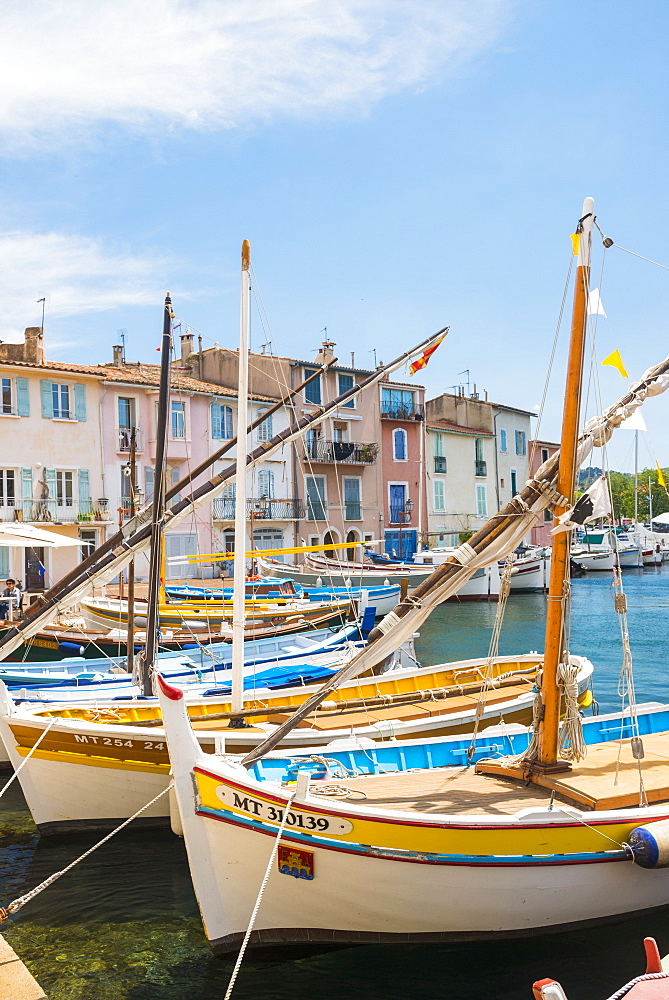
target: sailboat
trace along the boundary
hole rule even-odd
[[[561,515],[571,507],[576,469],[594,444],[602,446],[625,417],[669,385],[669,359],[644,374],[613,409],[587,423],[579,448],[578,431],[594,206],[587,198],[575,233],[578,250],[561,450],[538,470],[532,482],[372,632],[368,646],[244,761],[203,755],[193,735],[179,690],[160,680],[161,702],[180,816],[193,882],[210,946],[219,955],[242,945],[431,941],[525,933],[579,925],[667,905],[669,895],[669,735],[666,727],[640,738],[651,717],[632,711],[614,735],[589,746],[586,760],[574,695],[574,670],[565,659],[565,608],[569,563],[569,532],[554,535],[543,668],[531,743],[516,757],[488,755],[474,766],[435,767],[429,757],[422,768],[409,771],[398,756],[397,770],[322,786],[305,766],[289,784],[250,771],[333,687],[422,621],[462,572],[511,547],[547,505]],[[560,727],[561,702],[568,704],[567,721]],[[624,595],[618,594],[616,611],[625,615]]]

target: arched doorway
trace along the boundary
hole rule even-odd
[[[360,533],[355,529],[350,529],[346,536],[346,543],[352,542],[358,545],[360,541]],[[355,548],[345,549],[348,561],[352,562],[356,561],[357,552]]]
[[[340,539],[337,531],[333,529],[326,532],[323,537],[323,546],[332,545],[338,543]],[[338,550],[330,549],[326,549],[323,554],[328,558],[337,558]]]

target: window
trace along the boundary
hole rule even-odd
[[[0,469],[0,507],[14,507],[16,498],[16,488],[15,471],[12,469]]]
[[[73,507],[73,475],[71,471],[56,470],[56,493],[58,506]]]
[[[219,440],[230,440],[233,436],[232,410],[229,406],[214,402],[211,405],[211,414],[212,438]]]
[[[271,470],[261,470],[258,474],[257,484],[258,486],[258,499],[272,499],[274,496],[274,472]]]
[[[541,451],[541,460],[542,464],[546,462],[547,461],[549,457],[549,453],[547,448],[542,448]]]
[[[401,428],[393,429],[393,456],[395,461],[407,461],[407,435],[405,430]]]
[[[517,491],[517,472],[514,468],[510,471],[511,483],[511,488],[512,496],[516,497]]]
[[[118,418],[119,428],[131,428],[136,426],[135,419],[135,402],[134,398],[122,397],[118,397]]]
[[[382,393],[381,407],[382,415],[397,419],[413,419],[416,412],[414,402],[414,393],[409,390],[401,390],[397,389],[383,388]]]
[[[335,422],[333,424],[333,441],[339,443],[345,442],[347,437],[348,424]]]
[[[44,380],[40,381],[42,417],[52,419],[67,419],[81,421],[86,421],[86,387],[82,384],[59,383]],[[17,380],[18,407],[19,415],[29,415],[29,401],[27,380],[21,380]],[[20,385],[24,381],[26,385]]]
[[[4,414],[13,414],[16,412],[14,403],[13,380],[10,378],[2,378],[1,383],[1,405],[2,407],[1,412]]]
[[[354,379],[353,375],[344,373],[338,373],[338,394],[340,395],[354,386]],[[342,407],[351,408],[355,408],[355,399],[351,399],[341,404]]]
[[[345,509],[344,520],[360,520],[362,517],[362,509],[360,489],[361,485],[359,478],[352,478],[344,477],[343,481],[343,485]]]
[[[480,438],[475,438],[475,475],[482,477],[487,475],[487,466],[484,457],[484,439]]]
[[[51,383],[53,418],[70,419],[70,388],[68,384],[55,383]]]
[[[309,459],[317,460],[319,455],[320,429],[316,428],[307,431],[306,436],[306,454]]]
[[[318,405],[321,403],[321,377],[319,374],[304,390],[304,397],[306,402]],[[304,368],[304,377],[305,379],[315,373],[319,369],[309,368]]]
[[[487,517],[487,493],[485,485],[476,485],[476,495],[477,517]]]
[[[503,453],[507,453],[508,449],[507,440],[507,431],[504,429],[500,429],[500,451]]]
[[[172,437],[175,439],[185,439],[185,403],[177,401],[172,401],[171,406],[171,425]]]
[[[553,520],[553,514],[551,510],[549,509],[545,509],[544,512],[544,521],[547,522],[552,522]]]
[[[516,454],[519,455],[526,455],[526,435],[524,431],[516,430],[515,434]]]
[[[326,495],[325,478],[318,476],[306,476],[306,482],[307,504],[307,516],[308,520],[325,520],[326,502]]]
[[[445,485],[443,480],[433,480],[433,508],[435,512],[445,512],[446,508],[445,499]]]
[[[391,483],[389,486],[389,523],[397,525],[406,513],[405,505],[407,488],[405,484],[397,483]]]
[[[316,536],[309,536],[309,546],[318,546],[320,543],[320,538],[317,534]]]
[[[444,435],[441,433],[436,433],[433,435],[434,443],[434,453],[435,457],[444,457]]]
[[[145,467],[145,504],[152,503],[154,498],[154,485],[155,475],[153,467]]]
[[[272,420],[272,416],[270,415],[264,419],[257,429],[257,437],[258,441],[268,441],[273,437]],[[267,411],[265,408],[258,410],[258,416],[260,416]]]
[[[81,542],[81,559],[84,560],[96,550],[96,533],[94,529],[79,529],[79,535]]]

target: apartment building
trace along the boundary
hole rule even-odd
[[[349,558],[360,558],[363,544],[383,536],[384,485],[382,476],[379,390],[375,385],[339,407],[318,426],[307,432],[303,440],[287,447],[292,453],[292,495],[295,515],[293,522],[294,544],[321,545],[351,542],[357,547],[347,551]],[[286,414],[298,420],[311,414],[372,374],[369,370],[332,363],[326,371],[319,371],[322,365],[334,361],[334,342],[325,341],[312,362],[263,354],[249,354],[249,382],[254,392],[282,395],[306,381],[309,376],[316,376],[297,396]],[[237,386],[238,352],[216,347],[184,356],[183,362],[199,377],[223,386]]]
[[[427,524],[427,501],[425,487],[425,410],[424,387],[385,380],[380,385],[381,451],[383,507],[379,515],[383,517],[385,548],[387,554],[409,560],[420,546]]]

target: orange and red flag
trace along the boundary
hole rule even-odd
[[[412,362],[409,368],[409,374],[412,376],[418,371],[427,365],[432,355],[436,350],[445,338],[446,334],[443,334],[442,336],[426,349],[421,357]]]

